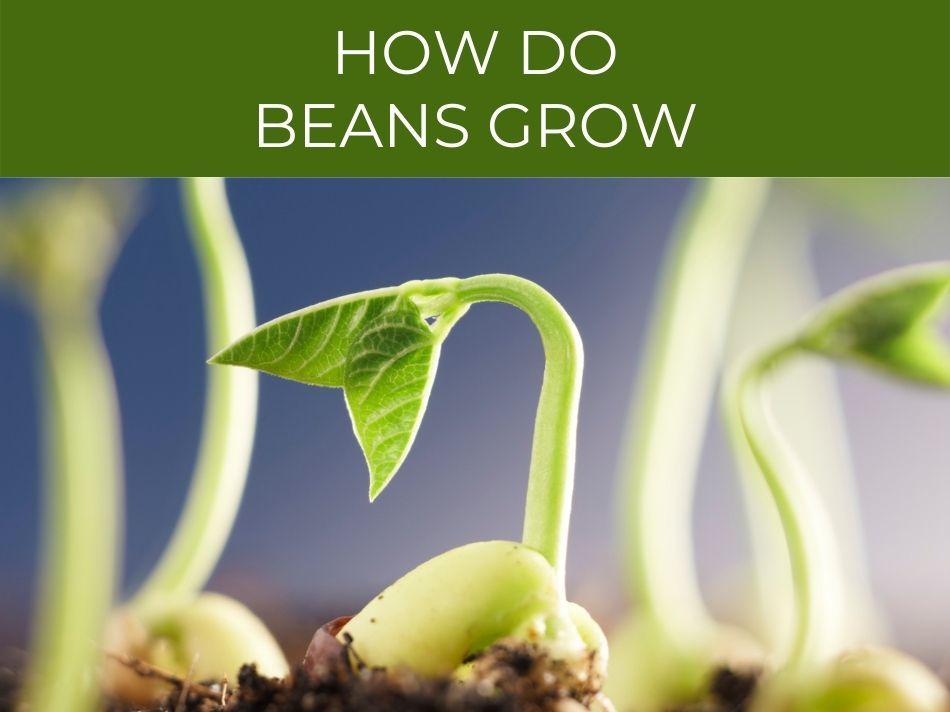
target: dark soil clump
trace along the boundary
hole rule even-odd
[[[708,698],[704,701],[670,710],[670,712],[747,712],[749,706],[758,684],[760,672],[756,671],[737,671],[727,668],[719,668],[713,672],[709,685]]]
[[[724,707],[729,710],[740,712],[746,709],[756,689],[759,677],[758,673],[742,672],[737,672],[727,668],[721,668],[714,673],[710,688],[711,696]]]
[[[17,673],[13,670],[7,667],[0,667],[0,712],[5,712],[14,710],[19,692],[20,682]]]
[[[452,677],[422,678],[407,670],[388,670],[362,666],[347,654],[310,672],[300,667],[286,680],[262,677],[252,665],[242,668],[236,686],[230,689],[208,683],[176,689],[162,702],[147,712],[509,712],[571,712],[585,710],[594,699],[600,682],[584,671],[576,672],[560,661],[549,659],[541,649],[525,644],[511,645],[500,643],[490,648],[473,660],[470,678],[462,681]],[[111,707],[110,712],[133,712],[134,708]]]

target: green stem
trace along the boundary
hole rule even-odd
[[[700,185],[679,228],[664,269],[647,340],[648,349],[638,383],[639,398],[634,401],[621,469],[621,518],[626,548],[625,558],[630,587],[646,612],[670,642],[679,647],[688,647],[713,626],[696,581],[691,534],[692,495],[705,427],[711,405],[731,305],[742,261],[768,194],[769,180],[714,178]]]
[[[775,419],[787,439],[795,443],[796,454],[810,472],[821,473],[814,481],[835,529],[842,568],[841,576],[848,602],[843,631],[848,642],[854,644],[880,639],[879,617],[869,583],[851,459],[838,385],[831,364],[813,361],[798,363],[769,388]],[[771,205],[744,267],[730,333],[731,345],[727,363],[735,363],[738,356],[759,351],[785,336],[786,325],[800,321],[821,299],[810,257],[811,244],[808,221],[798,202],[779,196]],[[755,614],[745,614],[769,649],[786,649],[793,629],[794,601],[784,534],[766,486],[750,453],[737,461],[749,537],[754,583],[759,602]],[[770,308],[763,310],[762,303],[767,299]]]
[[[98,696],[96,677],[102,634],[113,600],[117,571],[121,476],[119,421],[112,373],[93,308],[81,307],[42,309],[39,317],[45,360],[46,486],[44,558],[33,661],[24,698],[24,710],[94,710]]]
[[[451,294],[458,305],[468,305],[481,302],[502,302],[519,308],[531,318],[540,334],[545,356],[545,369],[536,416],[524,520],[523,543],[544,555],[556,570],[558,582],[563,592],[568,531],[573,489],[577,418],[583,366],[583,350],[581,340],[573,321],[564,309],[547,291],[530,281],[510,275],[492,274],[457,280],[439,280],[411,283],[406,287],[411,294],[432,297],[434,308],[443,308],[444,294]],[[456,317],[461,314],[445,309]]]
[[[248,369],[208,369],[206,407],[199,454],[184,509],[171,540],[159,562],[132,602],[137,606],[153,596],[189,595],[200,591],[208,581],[228,539],[242,498],[253,445],[256,417],[258,385],[256,372]],[[214,353],[255,326],[253,294],[249,269],[239,236],[230,213],[223,178],[190,178],[183,181],[183,193],[189,226],[202,280],[208,352]]]
[[[790,450],[786,447],[775,432],[763,393],[763,382],[768,375],[803,349],[799,343],[795,340],[781,343],[765,352],[729,382],[725,404],[727,422],[733,444],[739,454],[748,453],[754,460],[771,496],[781,522],[788,554],[793,586],[795,617],[793,640],[784,662],[789,668],[798,668],[810,664],[834,652],[839,643],[839,630],[843,611],[837,545],[830,520],[813,482]]]

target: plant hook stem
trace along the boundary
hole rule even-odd
[[[562,306],[543,288],[526,279],[505,274],[491,274],[462,279],[431,280],[406,284],[406,291],[412,296],[432,299],[432,307],[456,320],[461,313],[445,303],[444,295],[450,294],[454,303],[462,307],[481,302],[501,302],[517,307],[528,315],[540,333],[546,361],[535,424],[524,521],[523,543],[544,555],[556,570],[559,584],[563,592],[568,530],[574,479],[577,419],[583,366],[583,348],[576,326]]]

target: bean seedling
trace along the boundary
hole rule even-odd
[[[620,709],[654,710],[700,697],[710,669],[718,659],[738,664],[758,660],[762,653],[742,632],[717,624],[705,607],[695,575],[691,538],[691,498],[706,418],[712,401],[732,298],[742,262],[769,192],[768,179],[718,179],[700,185],[678,232],[657,299],[646,358],[639,382],[639,393],[622,468],[622,520],[629,585],[640,605],[640,612],[623,623],[613,638],[608,692]]]
[[[214,372],[210,379],[205,431],[192,488],[177,531],[161,563],[131,603],[109,615],[117,582],[122,478],[118,408],[109,360],[98,326],[97,306],[135,200],[128,184],[89,182],[48,187],[37,191],[0,221],[0,274],[18,284],[35,315],[43,343],[47,469],[42,596],[36,616],[37,632],[23,699],[24,709],[94,710],[98,696],[95,681],[103,652],[132,654],[173,672],[225,678],[234,675],[242,663],[254,659],[268,674],[283,674],[288,666],[270,633],[242,604],[217,594],[200,594],[228,536],[241,497],[248,464],[256,414],[255,374]],[[190,221],[206,298],[208,337],[213,349],[254,324],[250,280],[239,239],[231,223],[222,181],[195,178],[186,184]],[[153,688],[125,667],[106,660],[104,686],[126,698],[151,698]]]
[[[816,359],[801,360],[794,370],[769,385],[776,424],[795,442],[798,456],[810,471],[823,473],[816,484],[832,519],[840,552],[841,578],[848,603],[841,628],[846,645],[879,640],[886,634],[886,624],[870,586],[855,474],[836,374],[831,363]],[[821,296],[811,253],[816,244],[813,225],[814,204],[804,205],[786,190],[776,191],[746,260],[730,326],[730,344],[723,370],[787,334],[788,325],[798,323],[820,303]],[[792,586],[781,524],[752,457],[738,457],[736,462],[748,533],[750,575],[742,578],[740,618],[769,650],[785,650],[791,637],[793,611]]]
[[[796,317],[816,299],[807,251],[806,212],[790,186],[776,185],[765,179],[713,179],[699,182],[672,240],[660,279],[619,474],[621,493],[619,510],[628,586],[640,609],[625,620],[613,634],[607,692],[621,709],[655,710],[706,698],[713,668],[761,669],[771,649],[786,639],[791,609],[784,538],[767,493],[759,482],[757,472],[741,479],[755,557],[752,569],[762,606],[761,619],[743,616],[764,646],[738,628],[717,623],[704,606],[693,565],[691,511],[701,445],[723,358],[724,335],[730,330],[734,341],[759,344],[772,337],[773,323]],[[807,456],[825,471],[823,494],[834,507],[835,525],[847,556],[840,578],[851,601],[845,623],[848,640],[873,638],[871,597],[863,573],[863,555],[854,512],[847,498],[851,480],[835,391],[829,374],[807,372],[795,382],[808,391],[796,394],[796,408],[783,408],[782,420],[808,442]],[[766,320],[753,316],[765,293],[775,301]],[[833,189],[817,181],[813,186],[820,197]],[[742,473],[756,465],[741,457]],[[742,293],[734,299],[742,274]],[[819,419],[808,408],[820,409]]]
[[[760,391],[766,378],[796,356],[809,352],[836,360],[858,363],[915,383],[944,388],[950,387],[950,350],[941,338],[934,317],[940,302],[950,290],[950,263],[940,263],[903,269],[860,283],[827,302],[799,332],[763,351],[733,376],[727,389],[725,408],[735,449],[752,454],[777,509],[784,532],[792,574],[795,608],[795,634],[776,675],[766,682],[757,702],[759,709],[816,710],[890,710],[894,712],[944,711],[950,703],[945,686],[918,662],[887,648],[869,648],[842,653],[839,626],[842,606],[837,545],[827,513],[811,479],[771,426],[770,415]]]
[[[82,183],[42,186],[0,219],[0,275],[16,284],[33,314],[40,338],[43,366],[41,374],[45,449],[44,505],[41,574],[31,659],[22,700],[24,710],[94,710],[99,693],[93,683],[100,656],[100,642],[118,578],[118,534],[120,526],[122,469],[118,412],[111,368],[99,325],[98,308],[106,280],[135,208],[135,194],[127,183]]]
[[[341,628],[339,640],[352,640],[352,649],[367,666],[406,667],[426,676],[460,671],[469,658],[498,640],[513,637],[538,643],[553,657],[590,665],[599,672],[606,663],[606,646],[599,628],[582,608],[567,602],[564,591],[565,554],[574,473],[576,424],[583,356],[579,334],[566,312],[545,290],[522,278],[501,274],[407,282],[401,286],[353,294],[294,312],[265,324],[213,357],[212,363],[245,366],[310,385],[341,388],[370,472],[369,496],[372,501],[384,490],[406,458],[422,420],[437,367],[442,342],[471,305],[488,301],[508,303],[526,312],[540,332],[546,363],[535,425],[522,542],[493,541],[468,544],[438,556],[400,578]]]
[[[230,534],[242,497],[250,460],[257,414],[257,377],[255,373],[212,369],[208,376],[205,417],[199,453],[186,502],[171,540],[156,566],[129,603],[114,614],[106,641],[111,651],[127,653],[178,675],[192,674],[200,679],[234,679],[241,665],[252,660],[263,674],[281,676],[288,671],[287,662],[269,631],[242,603],[217,593],[202,593]],[[241,242],[229,210],[224,181],[213,177],[184,179],[182,189],[191,239],[198,262],[204,295],[207,346],[213,351],[253,326],[255,319],[251,278]],[[107,685],[123,698],[147,700],[156,694],[154,686],[115,663],[107,668]]]

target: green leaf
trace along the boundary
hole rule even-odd
[[[345,361],[350,348],[365,328],[383,312],[412,305],[400,297],[394,288],[360,293],[320,303],[275,319],[259,327],[226,348],[212,358],[210,363],[244,366],[306,384],[329,387],[343,387]]]
[[[403,462],[414,439],[427,403],[438,360],[439,344],[426,323],[415,309],[399,309],[383,313],[369,323],[352,345],[347,356],[344,379],[344,389],[347,405],[370,471],[370,500],[375,499],[388,483]]]
[[[428,399],[437,366],[441,339],[437,338],[415,304],[395,288],[361,293],[322,303],[276,319],[256,329],[212,358],[211,363],[244,366],[312,385],[342,388],[357,438],[363,450],[370,472],[370,499],[374,500],[390,481],[406,457],[418,430]]]
[[[836,359],[852,359],[869,363],[896,376],[930,385],[950,387],[950,349],[942,338],[936,317],[941,302],[950,290],[950,264],[940,263],[901,269],[861,282],[830,301],[807,326],[799,341],[804,347]]]

